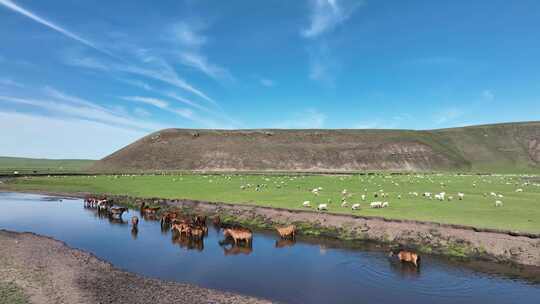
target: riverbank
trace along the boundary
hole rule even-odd
[[[20,233],[0,230],[0,286],[6,286],[6,293],[23,303],[51,303],[161,303],[270,303],[267,301],[220,291],[197,287],[192,285],[170,282],[147,278],[120,270],[108,263],[100,260],[91,254],[71,248],[59,241],[30,233]],[[7,287],[13,292],[8,294]]]
[[[151,205],[159,205],[164,210],[170,208],[181,209],[187,213],[203,213],[211,216],[220,215],[222,222],[235,223],[258,229],[274,229],[275,225],[296,224],[299,234],[311,236],[323,236],[348,241],[373,241],[389,247],[406,247],[425,253],[461,259],[478,259],[497,262],[540,267],[540,235],[530,233],[478,228],[467,226],[408,220],[403,220],[329,213],[306,210],[293,210],[244,204],[236,204],[190,200],[154,198],[142,198],[118,195],[103,194],[119,204],[133,208],[138,208],[142,202]],[[65,193],[41,191],[34,191],[34,193],[83,198],[91,193]]]

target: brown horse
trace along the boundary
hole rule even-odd
[[[419,265],[420,260],[420,256],[417,254],[413,252],[402,250],[397,254],[398,259],[402,262],[412,263],[415,267],[418,267]]]
[[[223,233],[225,237],[231,237],[234,241],[235,245],[242,241],[246,242],[250,246],[252,242],[252,232],[247,229],[241,228],[226,228]]]
[[[284,239],[290,238],[293,239],[295,238],[296,228],[294,225],[288,225],[290,226],[282,227],[276,227],[276,229],[281,238]]]

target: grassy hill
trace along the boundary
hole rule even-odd
[[[366,171],[388,170],[393,171],[430,171],[535,172],[540,172],[540,122],[524,122],[421,131],[409,130],[214,130],[168,129],[151,134],[96,162],[91,168],[100,171],[200,170],[223,171]]]
[[[6,157],[0,157],[0,173],[10,174],[17,170],[20,174],[29,173],[39,173],[43,174],[54,173],[77,173],[88,169],[94,162],[93,160],[62,159],[57,160],[55,159],[40,159],[28,158]]]

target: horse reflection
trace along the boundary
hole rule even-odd
[[[224,253],[225,256],[235,255],[239,255],[241,254],[246,255],[250,255],[253,251],[252,247],[248,247],[231,244],[230,244],[226,246],[222,246]]]
[[[204,249],[204,238],[197,239],[193,238],[190,237],[184,234],[177,233],[173,233],[172,236],[171,240],[173,244],[177,244],[178,245],[182,248],[187,248],[185,249],[192,250],[203,251]]]
[[[415,266],[411,263],[403,263],[397,259],[391,259],[390,262],[390,268],[397,274],[403,278],[407,278],[412,279],[417,278],[419,277],[421,273],[420,268]]]
[[[295,245],[295,240],[287,239],[280,239],[275,242],[275,248],[282,248],[291,247]]]
[[[138,228],[134,226],[135,227],[132,227],[131,231],[131,235],[134,240],[136,240],[138,236]]]

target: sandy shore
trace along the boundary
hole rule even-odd
[[[20,288],[29,299],[31,303],[67,303],[71,304],[82,303],[196,303],[271,303],[267,301],[220,291],[197,287],[192,285],[170,282],[147,278],[117,269],[109,263],[100,260],[91,254],[71,248],[59,241],[50,238],[28,233],[20,233],[0,230],[0,283],[14,284]]]

